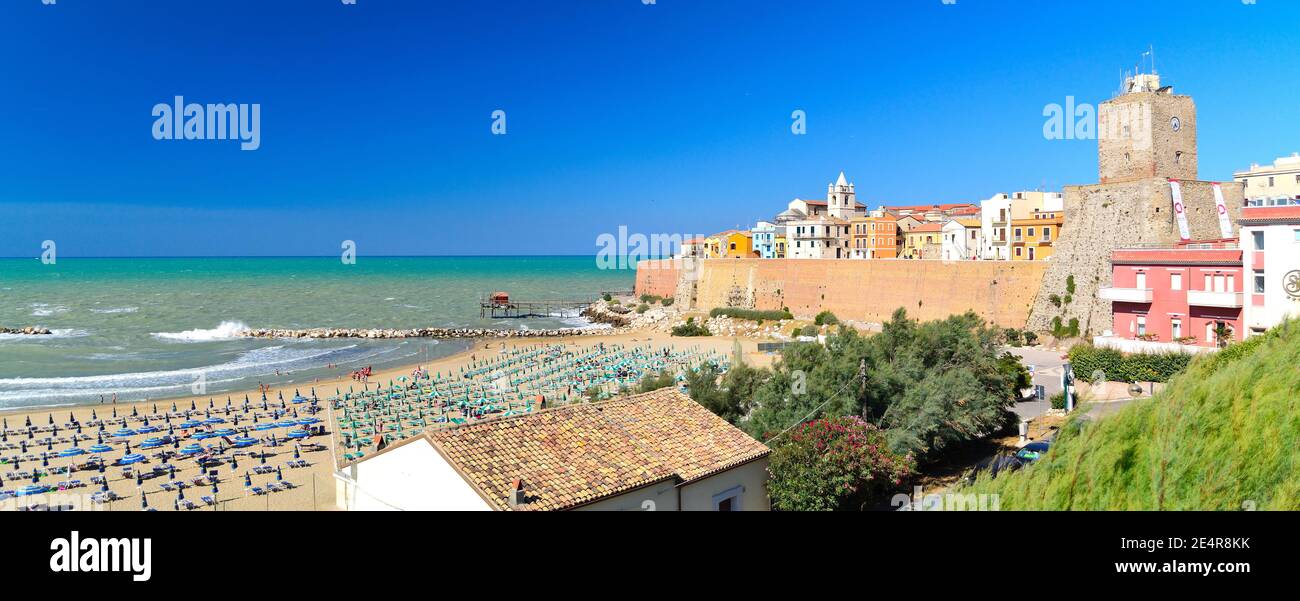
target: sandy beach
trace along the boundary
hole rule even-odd
[[[42,475],[38,484],[56,488],[47,494],[4,498],[0,509],[18,509],[36,504],[75,509],[140,511],[144,494],[151,509],[173,510],[181,497],[205,510],[335,510],[335,468],[343,454],[335,414],[325,400],[337,391],[361,391],[364,385],[350,378],[351,371],[363,366],[336,366],[336,377],[308,382],[269,381],[268,405],[263,409],[261,391],[251,390],[198,396],[41,409],[19,409],[0,412],[7,424],[4,443],[12,448],[3,450],[0,476],[6,476],[1,491],[12,493],[33,483],[30,477],[13,478],[37,470],[52,472],[86,462],[91,453],[68,457],[53,457],[71,446],[88,449],[101,440],[113,449],[97,454],[111,463],[129,451],[146,456],[141,464]],[[739,340],[746,364],[768,366],[774,356],[757,352],[757,340],[721,336],[674,338],[661,331],[635,331],[560,338],[522,338],[475,341],[467,351],[425,363],[375,371],[369,378],[369,390],[396,380],[421,368],[430,373],[455,372],[487,358],[530,347],[562,345],[578,352],[601,346],[642,346],[701,349],[730,356]],[[280,446],[225,450],[213,456],[219,464],[206,475],[196,460],[179,457],[168,459],[138,449],[142,442],[188,420],[222,419],[225,415],[237,420],[236,424],[220,423],[175,430],[178,440],[162,447],[164,451],[198,443],[193,435],[209,428],[247,428],[253,420],[268,425],[275,420],[319,419],[327,434],[302,440],[316,451],[282,438]],[[96,476],[107,477],[107,488],[117,499],[95,504],[88,499],[103,486],[89,481]],[[121,428],[135,428],[147,423],[163,431],[120,437],[108,436]],[[309,403],[286,403],[281,409],[280,400],[291,401],[297,392],[308,398],[313,387],[320,402],[314,414]],[[135,473],[167,465],[166,472],[138,482]],[[282,488],[286,482],[292,489],[253,495],[252,489]],[[190,483],[188,488],[167,491],[163,484]],[[205,478],[215,472],[217,492]],[[29,434],[24,426],[28,420],[38,431]],[[114,420],[104,425],[102,433],[96,420]],[[83,486],[67,487],[73,480],[80,480]],[[204,444],[221,444],[209,437]],[[242,408],[246,395],[252,405]],[[72,443],[80,424],[80,437]],[[213,503],[201,502],[206,495]]]

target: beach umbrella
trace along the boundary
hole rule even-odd
[[[259,454],[261,464],[265,464],[266,462],[266,453],[267,452],[263,451]]]
[[[98,420],[96,410],[92,409],[92,420]]]
[[[49,414],[48,415],[48,424],[53,424],[54,422],[52,415],[52,413],[51,413]]]
[[[31,421],[30,416],[26,416],[25,423],[26,428],[31,426]]]
[[[246,487],[251,488],[252,484],[251,477],[248,472],[246,472],[244,481]]]
[[[48,455],[46,453],[42,453],[42,466],[44,467],[48,467],[49,463],[48,459]]]
[[[175,467],[170,465],[169,470],[169,479],[174,480],[175,478]]]
[[[216,480],[214,480],[212,484],[212,490],[211,488],[212,495],[215,499],[216,496],[219,492],[218,485]]]
[[[141,509],[143,510],[148,509],[147,493],[141,489]]]
[[[278,465],[276,469],[277,477],[277,481],[283,481],[282,470]]]
[[[20,441],[21,448],[21,452],[25,454],[27,452],[27,448],[26,441]]]
[[[112,417],[115,418],[117,417],[117,412],[115,406],[112,410]]]
[[[294,456],[295,460],[300,458],[300,454],[299,449],[297,445],[295,445],[294,452]]]
[[[231,464],[232,471],[238,468],[237,458],[232,457]]]

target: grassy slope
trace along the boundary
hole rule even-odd
[[[1164,510],[1211,509],[1300,509],[1300,321],[1293,321],[1278,328],[1246,355],[1226,351],[1221,358],[1199,358],[1160,395],[1133,403],[1116,415],[1083,425],[1072,418],[1049,453],[1033,467],[989,481],[983,478],[963,492],[1000,494],[1001,509]]]

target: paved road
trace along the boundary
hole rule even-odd
[[[1057,350],[1047,349],[1040,347],[1007,347],[1003,350],[1011,352],[1021,358],[1023,363],[1030,368],[1033,375],[1033,384],[1045,386],[1047,398],[1062,390],[1060,379],[1065,361],[1061,358],[1062,352]],[[1040,416],[1050,408],[1050,401],[1030,401],[1018,403],[1013,410],[1023,419],[1030,419]]]

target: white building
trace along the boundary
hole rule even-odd
[[[336,473],[338,507],[349,510],[494,510],[517,511],[586,510],[644,511],[651,510],[765,511],[771,508],[766,486],[769,449],[672,387],[598,403],[571,404],[516,417],[497,418],[440,430],[432,430],[400,442],[349,465]]]
[[[1243,254],[1243,272],[1248,280],[1249,300],[1245,302],[1244,318],[1248,336],[1264,332],[1289,317],[1300,316],[1300,204],[1286,206],[1243,207],[1239,221]]]
[[[983,251],[982,220],[978,219],[951,219],[945,223],[941,231],[942,241],[941,258],[946,261],[971,260],[980,258]]]
[[[801,259],[846,258],[850,256],[851,225],[848,221],[831,218],[818,218],[788,222],[786,232],[788,258]]]
[[[981,258],[991,260],[1011,260],[1012,220],[1033,218],[1036,213],[1064,211],[1064,194],[1055,192],[1021,191],[1013,193],[1001,193],[981,202],[981,233],[982,243]]]

